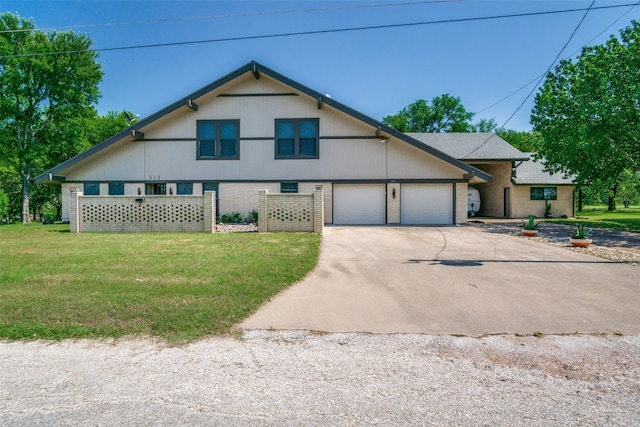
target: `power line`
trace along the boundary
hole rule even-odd
[[[34,53],[0,56],[0,59],[20,57],[26,57],[75,53],[81,53],[89,51],[100,52],[104,52],[139,49],[213,43],[264,39],[311,35],[338,33],[372,30],[380,29],[401,28],[430,25],[502,19],[560,14],[578,12],[588,10],[588,8],[575,8],[551,11],[529,12],[478,17],[446,19],[408,23],[376,25],[368,26],[321,30],[317,30],[260,35],[231,37],[225,38],[151,44],[80,50]],[[601,6],[590,9],[593,10],[610,9],[635,5],[629,4]]]
[[[592,0],[591,4],[586,10],[581,19],[566,42],[556,56],[543,75],[539,78],[537,82],[529,93],[522,102],[503,124],[495,131],[497,132],[504,128],[509,121],[517,114],[534,92],[544,77],[551,69],[556,62],[560,57],[584,21],[587,15],[594,5],[596,0]],[[485,145],[496,133],[491,134],[485,141],[466,155],[463,157],[465,158],[471,155]]]
[[[560,57],[562,53],[566,48],[584,21],[587,15],[592,8],[596,0],[592,0],[592,2],[583,15],[577,26],[575,28],[567,41],[562,48],[558,53],[543,75],[543,76],[539,78],[537,82],[527,96],[513,113],[509,117],[503,124],[499,129],[503,129],[506,125],[524,105],[528,99],[529,99],[548,72],[552,69],[553,66]]]
[[[603,34],[608,30],[614,25],[627,15],[636,7],[640,5],[640,1],[630,6],[629,9],[595,36],[579,48],[577,49],[568,56],[569,59],[578,53],[585,47],[589,45]],[[542,74],[535,77],[535,78],[501,99],[475,113],[476,114],[480,114],[490,109],[503,102],[511,97],[515,95],[542,77],[546,76],[546,72]]]
[[[329,11],[335,11],[359,9],[366,9],[390,7],[399,7],[443,3],[466,1],[467,0],[429,0],[427,1],[421,1],[397,3],[391,3],[367,5],[355,5],[306,9],[298,9],[279,11],[249,12],[245,13],[216,15],[210,15],[191,17],[167,18],[161,19],[147,20],[129,21],[106,23],[72,25],[66,26],[38,28],[42,31],[53,31],[63,29],[73,29],[105,27],[161,23],[178,22],[201,20],[246,17],[287,14],[304,13],[311,13]],[[10,33],[27,32],[37,30],[36,28],[24,29],[2,30],[0,33]]]

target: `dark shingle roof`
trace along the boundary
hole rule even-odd
[[[409,136],[422,142],[457,159],[465,161],[494,160],[528,160],[529,156],[527,154],[520,151],[494,133],[408,133]]]
[[[573,185],[573,182],[571,178],[566,178],[561,174],[551,174],[544,171],[544,160],[535,161],[533,158],[529,161],[523,162],[517,166],[515,177],[512,177],[512,182],[519,185],[531,184],[536,185]],[[533,153],[526,153],[531,155]]]

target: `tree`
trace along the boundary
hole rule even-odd
[[[609,194],[609,210],[615,209],[615,199],[626,170],[640,171],[640,52],[640,23],[634,22],[631,27],[622,30],[620,39],[613,36],[603,45],[584,48],[575,62],[568,60],[562,61],[553,72],[548,73],[544,85],[537,94],[531,120],[535,130],[541,134],[542,138],[539,154],[545,158],[547,171],[575,175],[578,185],[592,185],[599,189],[606,189]]]
[[[497,130],[497,135],[519,150],[525,152],[535,152],[539,151],[542,141],[541,135],[539,133],[526,131],[518,131],[510,129],[504,129],[500,130]]]
[[[10,13],[2,13],[0,17],[0,123],[3,130],[11,130],[12,136],[0,142],[11,146],[2,151],[11,151],[17,163],[16,168],[20,175],[22,199],[22,222],[29,222],[29,200],[31,180],[34,175],[42,170],[38,162],[56,148],[56,140],[52,135],[55,128],[71,118],[96,115],[92,107],[99,97],[98,83],[102,80],[102,69],[96,61],[98,54],[90,50],[92,43],[88,36],[76,34],[71,31],[46,33],[36,29],[33,22]]]
[[[38,170],[46,170],[59,164],[114,135],[128,127],[128,123],[125,117],[125,111],[120,112],[110,111],[104,116],[100,116],[94,111],[92,117],[73,117],[43,130],[42,139],[47,141],[55,140],[57,144],[49,146],[47,155],[38,159]],[[56,219],[60,219],[62,206],[61,195],[61,190],[60,186],[41,185],[36,187],[30,200],[34,214],[48,208],[56,208]]]
[[[472,132],[486,132],[495,133],[498,129],[498,125],[495,120],[495,117],[490,119],[482,119],[472,126]]]
[[[0,223],[4,222],[8,222],[9,206],[9,199],[7,195],[3,192],[1,188],[0,189]]]
[[[432,98],[430,105],[427,100],[420,99],[402,109],[395,115],[387,116],[382,119],[384,123],[402,132],[467,132],[473,129],[471,121],[475,113],[467,112],[460,99],[447,94]]]

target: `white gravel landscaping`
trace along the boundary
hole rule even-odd
[[[0,426],[78,425],[115,426],[203,425],[267,426],[434,425],[476,426],[483,425],[539,426],[568,425],[595,426],[640,426],[640,337],[611,336],[553,336],[537,337],[493,336],[480,338],[416,335],[316,334],[303,331],[257,331],[248,331],[240,338],[212,338],[178,348],[146,340],[119,341],[115,343],[94,341],[32,342],[0,342]]]

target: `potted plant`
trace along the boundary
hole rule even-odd
[[[530,215],[527,222],[523,222],[522,226],[523,230],[522,231],[525,236],[535,236],[537,235],[539,222],[535,222],[535,217],[532,215]]]
[[[570,243],[574,246],[579,247],[588,247],[592,243],[592,239],[590,238],[592,230],[588,228],[583,224],[578,224],[576,229],[572,230],[570,239]]]
[[[546,199],[545,202],[545,210],[544,217],[547,218],[551,218],[551,205]]]

